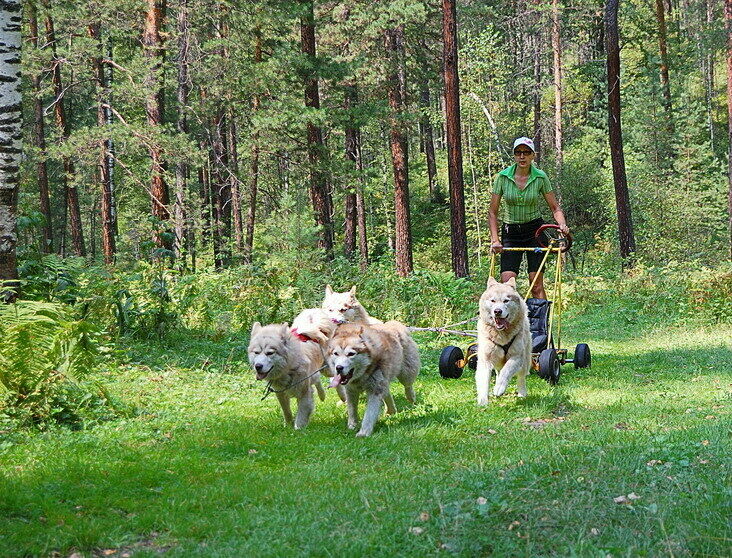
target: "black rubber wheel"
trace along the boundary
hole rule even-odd
[[[552,385],[556,385],[558,383],[561,372],[561,366],[555,350],[550,348],[542,351],[539,356],[538,363],[539,368],[538,373],[539,376],[547,381]]]
[[[573,362],[575,368],[587,368],[591,367],[591,354],[589,346],[585,343],[581,343],[576,346],[574,354]]]
[[[476,370],[477,366],[478,359],[477,354],[477,344],[470,344],[467,349],[467,353],[465,357],[467,362],[467,366],[472,370]]]
[[[444,348],[441,354],[439,362],[439,373],[443,378],[454,379],[461,378],[464,369],[457,365],[459,361],[463,360],[463,352],[461,348],[454,346],[449,346]]]

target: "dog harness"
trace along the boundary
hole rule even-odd
[[[297,328],[293,328],[290,330],[293,335],[302,342],[307,342],[309,341],[317,343],[317,340],[300,333],[295,329]]]
[[[494,346],[495,345],[499,347],[504,351],[504,356],[508,351],[510,347],[518,335],[518,332],[507,344],[503,345],[494,342]]]

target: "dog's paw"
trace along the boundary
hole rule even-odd
[[[527,391],[525,390],[521,390],[523,391],[517,391],[517,395],[519,398],[523,398],[527,397]]]
[[[478,406],[486,406],[488,405],[490,401],[489,397],[478,397],[478,398],[477,402]]]
[[[371,433],[360,430],[356,435],[357,438],[364,438],[370,436],[370,434]]]
[[[356,429],[358,425],[355,423],[348,423],[347,427],[348,427],[349,430],[354,430]]]

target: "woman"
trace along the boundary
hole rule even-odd
[[[535,232],[544,223],[541,217],[539,206],[540,196],[544,197],[555,220],[564,234],[569,233],[564,214],[559,206],[547,175],[533,165],[535,150],[533,141],[526,137],[519,137],[513,145],[515,164],[500,172],[495,178],[490,205],[489,220],[491,235],[491,251],[496,254],[502,252],[504,247],[537,247],[538,243],[535,238]],[[543,252],[506,251],[501,254],[501,281],[505,282],[518,275],[523,255],[526,254],[530,282],[533,282],[544,256]],[[543,283],[543,274],[539,273],[532,291],[532,297],[546,299],[546,294]],[[501,234],[499,238],[498,219],[498,210],[503,196],[507,203],[506,218],[501,228]]]

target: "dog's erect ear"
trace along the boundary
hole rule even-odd
[[[325,295],[328,296],[332,295],[334,291],[333,290],[330,284],[327,284],[325,290]]]
[[[498,283],[493,277],[489,277],[488,281],[487,282],[487,287],[490,287]]]
[[[251,335],[252,337],[258,333],[261,329],[261,325],[259,322],[255,322],[252,326]]]
[[[510,286],[514,288],[516,288],[516,281],[515,277],[511,277],[505,284]]]
[[[354,285],[349,291],[352,296],[355,296],[356,290],[356,286]]]

